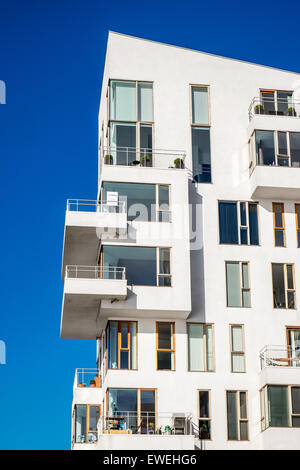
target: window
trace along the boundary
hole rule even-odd
[[[229,261],[225,262],[226,268],[226,276],[227,298],[227,307],[251,307],[250,294],[249,271],[249,263],[245,262],[234,262]]]
[[[300,204],[295,204],[295,208],[296,224],[297,242],[297,247],[300,248]]]
[[[211,440],[211,420],[210,397],[210,390],[198,390],[199,410],[199,438],[203,440]]]
[[[106,330],[108,358],[108,362],[107,367],[113,369],[137,369],[137,322],[133,321],[109,321]]]
[[[227,401],[227,428],[228,440],[235,440],[242,441],[249,440],[248,433],[248,423],[247,400],[247,391],[226,391]]]
[[[136,434],[154,434],[156,427],[156,389],[141,389],[109,388],[107,391],[107,413],[106,426],[108,430],[112,431],[116,430]]]
[[[208,98],[208,87],[200,86],[191,86],[192,104],[192,149],[193,173],[194,181],[201,183],[211,182],[211,166],[210,133],[209,121]]]
[[[157,370],[175,370],[175,323],[161,322],[156,322],[156,341],[157,363]]]
[[[294,309],[296,308],[295,301],[295,295],[294,272],[294,264],[288,264],[272,263],[272,269],[273,291],[273,304],[274,308],[282,308]]]
[[[209,324],[193,323],[187,323],[188,335],[188,371],[214,371],[214,334],[213,325]]]
[[[274,203],[272,204],[273,210],[273,219],[274,233],[274,237],[275,247],[285,247],[285,230],[284,209],[284,204],[282,203]]]
[[[127,209],[127,218],[130,222],[134,220],[141,221],[148,221],[171,222],[170,202],[170,185],[164,185],[146,184],[134,183],[104,182],[102,189],[102,199],[105,204],[108,198],[107,196],[109,192],[117,193],[117,202],[124,202]],[[112,212],[116,211],[118,206],[114,205],[108,206],[110,207],[105,206],[106,210],[112,211]]]
[[[260,108],[260,114],[277,115],[296,115],[293,106],[293,91],[282,91],[278,90],[270,91],[269,90],[265,91],[262,90],[260,94],[261,96],[261,100],[262,108]]]
[[[101,263],[104,268],[115,267],[125,267],[126,271],[126,277],[128,285],[143,285],[167,287],[171,287],[172,283],[171,265],[171,252],[170,248],[140,247],[108,245],[103,245],[101,253]],[[111,276],[109,271],[104,270],[104,276]]]
[[[287,327],[287,335],[288,351],[288,355],[290,359],[289,364],[290,366],[295,367],[300,367],[300,327]]]
[[[300,167],[300,132],[292,132],[256,130],[254,134],[255,138],[256,160],[257,165],[294,167]],[[251,152],[253,143],[250,142],[250,150]]]
[[[245,357],[244,334],[244,329],[243,325],[230,325],[230,329],[231,359],[231,372],[235,372],[239,373],[241,372],[245,372]]]
[[[258,204],[249,202],[223,201],[219,201],[218,205],[219,209],[219,228],[220,244],[234,244],[257,245],[259,244],[258,228]]]
[[[261,429],[264,430],[269,427],[300,427],[300,387],[291,386],[285,385],[286,386],[278,385],[267,385],[260,391],[261,413]]]
[[[109,154],[112,158],[114,163],[118,165],[128,165],[137,160],[144,166],[152,166],[152,133],[153,111],[153,83],[130,81],[110,80],[110,95],[110,145]]]
[[[77,404],[75,407],[75,443],[92,443],[97,441],[97,427],[99,419],[101,409],[100,405],[82,405]]]

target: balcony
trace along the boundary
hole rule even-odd
[[[95,339],[97,335],[97,331],[101,301],[105,299],[113,302],[117,300],[124,300],[127,296],[127,284],[125,268],[119,267],[81,266],[66,266],[63,299],[61,327],[61,336],[64,338]]]
[[[102,398],[101,379],[100,371],[95,368],[77,368],[75,372],[74,382],[73,387],[73,405],[78,404],[90,404],[94,405],[100,403]]]
[[[260,385],[261,387],[267,384],[287,385],[292,384],[300,384],[300,347],[266,345],[259,353],[261,367],[260,378]]]
[[[110,203],[103,201],[99,202],[94,200],[68,199],[66,211],[63,256],[63,272],[64,274],[66,265],[75,264],[75,265],[86,264],[93,265],[97,260],[97,256],[101,237],[105,234],[106,239],[110,237],[114,238],[119,234],[125,234],[127,231],[127,216],[124,202]]]

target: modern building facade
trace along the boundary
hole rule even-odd
[[[64,286],[61,329],[62,338],[94,339],[98,345],[95,369],[78,369],[75,375],[72,411],[72,449],[300,449],[300,75],[294,73],[109,32],[99,113],[99,161],[98,192],[96,201],[69,200],[67,204],[63,257]]]

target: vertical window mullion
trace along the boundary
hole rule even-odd
[[[238,231],[238,243],[240,246],[241,242],[241,225],[240,208],[240,202],[237,202],[236,206],[237,208]]]

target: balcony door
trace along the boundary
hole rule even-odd
[[[289,365],[293,367],[300,367],[300,327],[292,327],[287,329],[288,354],[289,358],[290,358]]]

